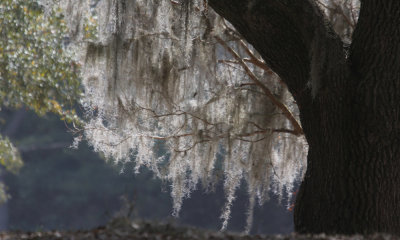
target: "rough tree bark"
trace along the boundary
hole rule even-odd
[[[255,47],[267,63],[284,80],[299,106],[302,126],[309,145],[308,168],[296,200],[295,209],[295,229],[301,233],[337,233],[346,234],[384,232],[400,234],[400,83],[400,0],[361,0],[361,10],[359,19],[350,48],[345,48],[339,38],[325,22],[322,15],[311,0],[209,0],[209,5],[219,14],[231,22],[247,41]]]

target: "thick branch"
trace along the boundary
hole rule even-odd
[[[310,80],[311,64],[313,58],[313,54],[317,53],[318,61],[323,62],[332,57],[331,52],[334,56],[330,63],[334,61],[344,62],[344,55],[342,52],[342,45],[338,37],[331,31],[327,31],[327,26],[324,22],[323,16],[313,1],[307,0],[298,0],[294,1],[284,0],[209,0],[209,5],[220,15],[232,23],[238,31],[261,55],[268,66],[282,78],[295,98],[310,92],[307,88],[307,84]],[[329,53],[320,54],[322,48]],[[319,46],[315,50],[315,44],[321,45],[322,42],[323,46]],[[322,72],[324,69],[318,69],[317,72]],[[322,63],[318,68],[324,68]]]
[[[386,79],[390,81],[398,82],[398,74],[400,66],[399,54],[400,52],[400,33],[399,29],[400,23],[400,1],[392,0],[381,1],[363,0],[361,4],[360,14],[356,28],[353,34],[353,41],[351,47],[351,54],[350,58],[352,63],[353,72],[360,78],[372,77],[377,75],[376,72],[380,71],[391,77]],[[383,79],[378,80],[383,82]]]
[[[355,115],[360,122],[368,120],[369,124],[364,130],[369,133],[369,138],[379,139],[382,141],[392,142],[397,141],[400,130],[400,123],[399,119],[400,113],[400,94],[398,90],[400,89],[400,33],[399,29],[400,23],[400,1],[396,0],[377,1],[367,0],[362,0],[361,5],[360,14],[356,28],[353,34],[353,39],[350,57],[352,73],[354,77],[352,79],[353,87],[354,105],[358,107],[354,109]]]

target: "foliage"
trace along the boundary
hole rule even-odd
[[[23,164],[21,158],[21,157],[18,151],[13,145],[7,137],[4,137],[0,136],[0,165],[4,166],[6,170],[13,173],[17,173],[20,168]]]
[[[297,110],[287,90],[264,64],[257,53],[253,52],[252,47],[241,41],[227,23],[206,8],[201,1],[194,1],[187,5],[168,0],[162,1],[109,2],[101,0],[94,10],[88,11],[91,7],[74,6],[71,1],[66,3],[66,19],[71,29],[84,29],[84,21],[76,22],[76,15],[84,19],[93,14],[98,18],[97,37],[93,40],[84,38],[84,33],[74,35],[76,43],[84,53],[82,60],[83,67],[82,78],[85,91],[83,102],[89,120],[85,128],[85,136],[93,147],[118,163],[124,164],[135,158],[137,172],[141,166],[147,166],[160,178],[171,182],[174,202],[174,214],[178,214],[183,200],[201,183],[204,188],[212,188],[216,181],[224,179],[227,201],[221,217],[224,221],[222,228],[226,228],[235,194],[243,179],[247,180],[252,209],[257,197],[261,204],[267,200],[270,188],[281,195],[286,191],[290,193],[292,185],[305,163],[305,144],[298,121]],[[241,58],[248,56],[245,72],[238,63]],[[159,154],[161,149],[165,150],[166,154]],[[252,218],[249,210],[249,226]],[[256,68],[257,63],[265,68]],[[239,60],[232,52],[239,54]],[[220,38],[226,45],[219,43]]]
[[[63,120],[76,123],[80,122],[73,108],[81,94],[78,66],[64,51],[66,36],[66,27],[60,9],[55,9],[45,16],[42,6],[36,1],[12,0],[5,0],[0,2],[0,108],[3,106],[16,108],[21,107],[27,107],[42,115],[48,112],[57,113]],[[1,163],[8,170],[16,171],[22,164],[16,149],[7,138],[1,137],[0,142]]]
[[[253,209],[257,199],[261,205],[268,199],[270,190],[281,196],[286,192],[290,196],[294,181],[302,177],[306,164],[307,145],[300,125],[297,106],[284,83],[269,68],[250,44],[245,42],[230,24],[216,15],[203,0],[189,1],[164,0],[160,1],[112,1],[104,0],[91,7],[88,0],[86,5],[73,7],[73,1],[66,1],[66,19],[71,29],[85,29],[84,22],[76,20],[76,16],[95,16],[97,20],[96,38],[75,37],[75,42],[83,52],[82,63],[84,67],[82,75],[85,92],[83,103],[89,120],[85,127],[85,137],[96,150],[118,163],[125,163],[135,158],[137,172],[142,165],[150,168],[160,178],[171,182],[172,187],[171,194],[174,200],[174,213],[178,214],[183,199],[190,196],[191,192],[201,184],[205,188],[211,188],[219,179],[223,178],[227,201],[222,213],[223,229],[226,228],[236,190],[244,179],[248,185],[249,205],[247,230],[250,230]],[[356,1],[330,1],[322,0],[317,2],[331,22],[336,26],[335,31],[347,31],[341,35],[344,40],[351,37],[352,27],[347,20],[354,24],[357,18],[357,11],[343,11],[350,7],[357,7]],[[158,148],[166,149],[167,153],[160,156]],[[74,36],[86,35],[82,33]]]
[[[67,120],[71,121],[77,118],[73,110],[64,110],[72,106],[80,94],[77,65],[63,52],[66,35],[66,27],[60,10],[55,9],[49,16],[44,15],[42,7],[35,1],[7,0],[1,2],[0,11],[1,34],[0,57],[1,71],[0,104],[10,107],[18,107],[25,105],[40,114],[48,112],[53,112],[60,115]]]

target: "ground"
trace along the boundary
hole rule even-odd
[[[238,240],[304,240],[308,239],[319,240],[364,240],[368,239],[375,240],[400,240],[400,237],[397,237],[384,234],[377,234],[370,236],[364,236],[358,235],[345,237],[345,236],[309,235],[299,235],[295,234],[287,235],[273,235],[269,236],[257,235],[250,236],[236,233],[216,232],[186,227],[178,227],[169,223],[139,222],[130,220],[126,218],[113,219],[108,225],[89,230],[73,231],[25,232],[6,232],[0,233],[0,240],[28,239],[43,240],[119,240],[143,239],[160,240],[199,239],[208,239],[217,240],[221,239]]]

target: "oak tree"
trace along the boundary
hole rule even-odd
[[[266,62],[281,78],[287,85],[299,108],[302,127],[309,146],[307,161],[307,170],[296,199],[295,216],[296,230],[300,232],[357,233],[386,232],[399,234],[399,206],[400,194],[398,186],[399,179],[399,117],[400,113],[399,74],[400,66],[399,53],[400,33],[399,29],[400,17],[400,1],[383,1],[361,0],[360,13],[350,46],[346,46],[329,25],[325,24],[323,16],[312,1],[228,1],[212,0],[208,3],[222,16],[229,20],[249,43],[255,47]],[[311,88],[306,84],[311,80]]]
[[[73,40],[82,48],[83,82],[85,89],[84,104],[89,120],[85,128],[85,136],[96,149],[120,164],[135,158],[137,171],[142,166],[148,166],[159,177],[171,182],[171,191],[175,202],[174,209],[178,212],[184,198],[201,183],[202,187],[211,187],[219,178],[223,178],[227,199],[222,218],[226,226],[236,189],[244,178],[248,187],[250,208],[247,225],[251,225],[251,210],[257,199],[261,204],[268,199],[269,190],[279,194],[292,191],[294,179],[302,178],[302,183],[295,202],[295,230],[304,233],[341,233],[346,234],[379,232],[400,233],[399,152],[400,109],[399,105],[400,35],[400,2],[393,0],[382,1],[366,0],[357,1],[267,0],[157,0],[136,1],[114,0],[86,2],[65,1],[64,5]]]

